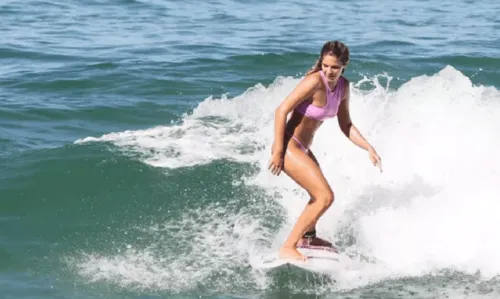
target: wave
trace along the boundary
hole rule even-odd
[[[338,290],[355,288],[409,276],[419,278],[451,272],[480,276],[480,280],[489,280],[500,275],[499,242],[495,242],[495,230],[500,224],[499,188],[496,183],[500,178],[500,139],[495,129],[499,127],[500,93],[493,87],[472,84],[471,79],[448,65],[436,74],[417,76],[395,89],[391,87],[392,78],[387,75],[379,75],[354,82],[351,87],[351,113],[354,123],[381,154],[385,173],[379,174],[369,161],[366,153],[352,144],[341,133],[334,119],[325,122],[318,132],[312,148],[337,196],[336,202],[318,224],[319,233],[333,240],[349,258],[350,262],[341,265],[343,276],[335,277],[336,283],[326,287]],[[246,279],[238,283],[231,282],[233,287],[254,286],[266,287],[266,277],[245,269],[248,260],[258,257],[263,251],[276,249],[283,240],[306,201],[306,193],[285,176],[273,177],[266,169],[273,136],[273,113],[275,108],[300,80],[289,77],[279,77],[267,87],[258,84],[237,97],[206,98],[192,112],[184,114],[181,123],[141,130],[110,133],[99,137],[89,137],[76,140],[75,144],[82,146],[94,143],[107,143],[129,156],[153,167],[170,171],[197,168],[223,161],[252,166],[256,171],[242,175],[235,184],[264,191],[264,195],[258,198],[243,195],[237,203],[243,206],[256,205],[262,212],[242,213],[216,205],[208,205],[205,210],[180,212],[181,226],[189,230],[187,238],[203,236],[199,250],[210,250],[216,246],[220,247],[214,257],[198,251],[182,252],[166,251],[161,264],[152,264],[163,255],[153,245],[155,257],[146,248],[104,256],[90,252],[71,261],[81,274],[94,280],[108,280],[135,287],[190,290],[213,276],[226,280],[239,274]],[[261,222],[272,213],[281,215],[282,225],[262,226]],[[165,231],[178,230],[167,219]],[[227,235],[219,230],[231,232],[229,239],[220,239]],[[359,88],[367,83],[374,87],[369,89]],[[174,269],[186,269],[180,274],[174,274]],[[234,226],[239,224],[238,233],[234,234]],[[272,202],[273,209],[263,209]]]

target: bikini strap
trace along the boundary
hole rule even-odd
[[[340,101],[338,102],[342,102],[344,94],[344,90],[346,85],[345,84],[346,79],[341,76],[339,79],[341,81],[336,84],[341,84],[338,88],[339,95],[338,96],[340,97]]]
[[[337,85],[342,84],[336,88],[338,89],[340,93],[342,93],[344,88],[344,79],[341,75],[338,80]]]

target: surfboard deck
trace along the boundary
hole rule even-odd
[[[335,271],[339,263],[338,251],[334,247],[311,246],[305,246],[297,248],[299,252],[306,256],[307,260],[305,261],[279,258],[278,253],[276,252],[265,256],[261,262],[254,264],[255,268],[263,270],[268,270],[286,268],[296,268],[318,273],[330,273]]]

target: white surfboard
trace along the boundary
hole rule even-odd
[[[339,257],[337,251],[333,248],[329,247],[311,246],[304,246],[306,247],[296,248],[308,259],[305,261],[279,258],[278,254],[274,253],[267,256],[261,261],[253,265],[256,269],[267,270],[276,269],[284,267],[295,267],[306,270],[319,273],[330,273],[335,272],[338,267],[339,261]]]

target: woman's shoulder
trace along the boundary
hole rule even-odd
[[[346,78],[343,76],[339,77],[343,80],[343,85],[342,90],[343,88],[344,94],[351,92],[350,91],[350,81]]]
[[[350,81],[346,78],[343,76],[339,77],[342,79],[344,83],[342,88],[343,90],[342,101],[349,97],[350,95]]]
[[[305,75],[305,78],[309,78],[309,80],[318,81],[316,82],[321,82],[321,78],[320,71],[315,71],[317,72],[310,73]]]
[[[342,76],[341,77],[346,85],[349,85],[350,83],[350,82],[346,77]]]
[[[323,82],[320,75],[319,71],[313,73],[307,74],[304,76],[303,81],[304,81],[311,85],[312,87],[317,88],[322,87]]]

